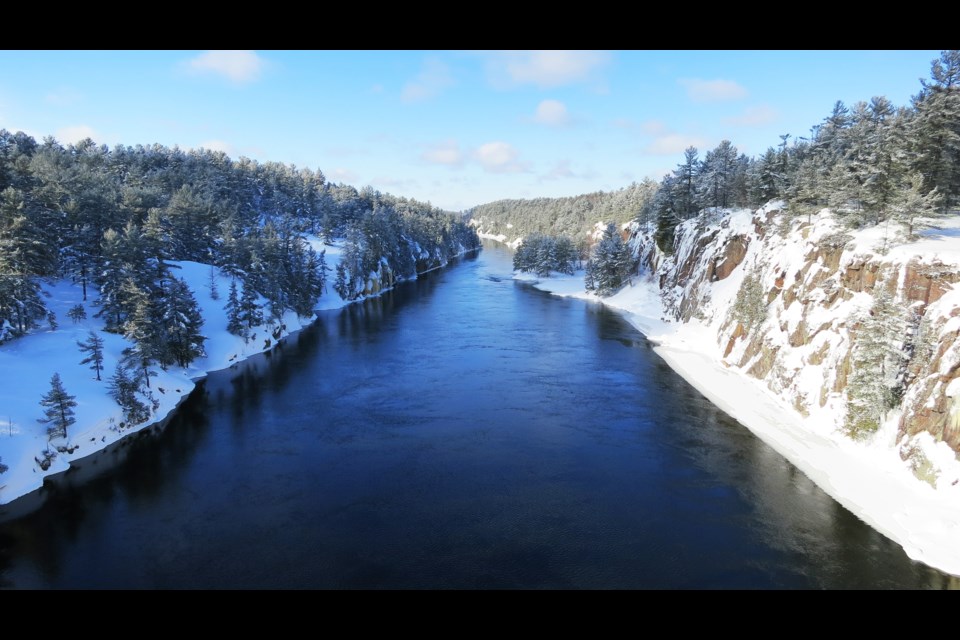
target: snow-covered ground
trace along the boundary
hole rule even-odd
[[[0,462],[9,469],[0,475],[0,504],[5,504],[41,487],[46,476],[67,470],[70,462],[93,454],[125,436],[161,421],[194,389],[196,380],[270,348],[278,342],[272,335],[280,323],[280,339],[314,321],[316,316],[300,317],[288,311],[279,323],[268,323],[252,330],[252,338],[247,342],[227,331],[226,304],[231,278],[213,269],[218,299],[214,301],[211,291],[211,266],[185,261],[170,263],[176,266],[175,275],[186,280],[197,300],[203,314],[206,355],[185,368],[171,367],[165,371],[158,366],[150,367],[157,375],[150,379],[151,392],[159,404],[148,421],[130,428],[118,429],[123,417],[121,409],[108,393],[108,384],[123,350],[132,344],[121,336],[102,331],[104,321],[93,316],[100,309],[92,304],[97,297],[96,288],[88,287],[88,301],[83,303],[81,286],[62,280],[43,288],[51,295],[45,299],[48,308],[56,314],[58,326],[55,330],[45,324],[27,335],[0,346]],[[44,415],[39,399],[50,390],[50,379],[54,373],[59,373],[66,391],[76,397],[75,424],[69,428],[66,444],[72,452],[58,452],[47,470],[41,470],[38,460],[49,446],[46,426],[38,421]],[[76,344],[86,338],[91,330],[104,339],[104,368],[99,382],[93,371],[79,362],[85,357]],[[316,251],[326,250],[326,263],[332,270],[338,264],[342,250],[342,242],[326,245],[317,238],[307,238]],[[334,290],[329,282],[316,307],[320,311],[348,305]],[[66,312],[77,304],[84,306],[88,318],[74,324]]]
[[[717,321],[691,319],[688,323],[668,321],[656,282],[650,277],[638,277],[614,296],[603,299],[584,291],[582,271],[574,276],[555,275],[544,280],[527,274],[516,274],[515,279],[530,281],[544,291],[605,304],[622,312],[627,320],[656,344],[655,351],[676,371],[716,405],[735,418],[801,470],[832,497],[871,526],[903,546],[909,557],[955,575],[960,575],[960,485],[960,465],[946,443],[934,443],[929,434],[922,434],[926,452],[942,472],[936,487],[919,480],[900,457],[895,443],[896,433],[895,420],[891,418],[872,441],[853,442],[815,412],[806,417],[756,379],[725,363],[717,338]],[[926,231],[920,241],[892,248],[886,257],[906,260],[918,253],[930,252],[952,262],[960,258],[960,239],[956,233],[959,221],[940,231]],[[743,278],[742,272],[723,281],[711,290],[713,306],[722,308],[731,302]],[[882,228],[857,236],[856,244],[872,246],[882,239]],[[730,221],[730,225],[748,227],[750,217]]]

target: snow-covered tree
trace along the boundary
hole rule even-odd
[[[68,427],[75,423],[74,409],[77,405],[75,397],[67,393],[62,383],[59,373],[55,373],[50,380],[50,391],[43,395],[40,404],[44,409],[44,418],[38,419],[41,424],[46,424],[50,438],[55,438],[59,437],[66,438]]]
[[[199,307],[193,294],[184,280],[174,277],[170,281],[162,303],[162,314],[161,318],[165,335],[163,342],[167,348],[162,362],[175,362],[181,367],[185,367],[196,358],[205,355],[204,347],[205,337],[201,332],[203,320]]]
[[[90,364],[90,369],[95,371],[97,381],[101,381],[101,377],[100,373],[103,367],[104,359],[104,342],[102,338],[93,331],[89,331],[86,341],[76,343],[82,353],[88,354],[80,363],[81,365]]]
[[[606,228],[601,239],[594,249],[592,258],[587,265],[589,275],[585,283],[588,291],[594,291],[601,296],[609,296],[618,291],[627,282],[633,267],[633,263],[629,248],[621,237],[614,223],[609,223]]]
[[[909,177],[909,184],[899,191],[892,206],[893,218],[907,226],[908,239],[913,237],[914,231],[918,220],[936,218],[942,216],[942,198],[936,187],[928,191],[924,189],[924,177],[918,172],[914,172]]]
[[[853,335],[855,340],[851,360],[851,372],[847,389],[847,410],[845,430],[851,437],[860,438],[876,431],[889,410],[894,407],[899,400],[905,361],[904,346],[906,323],[903,310],[890,293],[878,283],[873,303],[869,311],[862,317],[859,330]]]
[[[109,393],[121,408],[128,426],[132,426],[146,421],[150,416],[149,408],[138,397],[142,390],[140,376],[133,374],[123,363],[118,363],[115,372],[108,382]]]
[[[754,269],[745,276],[735,298],[731,311],[732,318],[743,326],[747,333],[764,322],[767,316],[767,302],[760,278],[760,269]]]
[[[209,270],[208,279],[208,288],[211,299],[215,301],[219,300],[219,292],[217,284],[217,270],[215,266],[211,265]]]
[[[569,275],[573,274],[575,270],[575,266],[578,259],[578,252],[572,240],[566,236],[558,236],[555,241],[553,270]]]
[[[227,327],[228,332],[235,335],[244,336],[244,326],[240,319],[240,305],[237,291],[236,280],[231,280],[227,303],[225,307],[228,322]]]
[[[69,309],[67,313],[68,316],[75,324],[87,318],[87,314],[83,304],[77,304]]]
[[[238,318],[242,326],[246,329],[250,329],[263,323],[263,318],[262,311],[258,302],[258,298],[257,293],[249,283],[243,282],[243,290],[239,301]]]

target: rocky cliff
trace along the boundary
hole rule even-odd
[[[960,449],[960,290],[953,285],[960,280],[960,230],[951,228],[929,232],[906,242],[894,227],[852,231],[844,228],[825,210],[809,218],[789,218],[776,202],[756,211],[707,212],[676,227],[674,252],[668,256],[658,249],[649,231],[633,225],[630,240],[640,271],[656,281],[668,321],[700,326],[715,344],[724,365],[758,379],[823,431],[844,431],[851,394],[852,364],[865,347],[868,319],[877,313],[876,299],[882,290],[893,300],[895,336],[886,347],[897,367],[885,372],[893,400],[881,410],[876,430],[856,436],[897,448],[917,476],[935,486],[940,481],[955,482],[954,473],[944,474],[944,466],[952,466]]]

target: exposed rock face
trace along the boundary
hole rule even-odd
[[[960,265],[945,263],[930,253],[911,253],[911,245],[903,243],[888,253],[878,252],[861,237],[840,227],[825,210],[812,221],[787,220],[779,210],[761,210],[751,216],[742,213],[722,218],[693,219],[677,226],[675,250],[668,256],[658,250],[650,234],[635,229],[630,241],[641,268],[655,274],[667,312],[683,323],[696,318],[716,331],[717,349],[725,364],[761,380],[802,414],[842,423],[854,351],[863,320],[881,288],[890,293],[904,314],[904,344],[908,359],[903,377],[899,440],[925,431],[960,453],[960,286]],[[747,328],[730,312],[747,273],[761,281],[766,319]]]

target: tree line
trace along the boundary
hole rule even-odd
[[[740,153],[727,139],[701,157],[694,146],[685,150],[684,159],[671,174],[664,177],[649,204],[638,212],[638,221],[656,225],[658,243],[663,251],[671,252],[675,226],[708,207],[756,207],[777,198],[786,201],[789,214],[809,216],[823,207],[831,207],[836,215],[853,228],[895,221],[905,224],[907,236],[913,235],[917,219],[941,216],[956,207],[960,191],[960,51],[951,50],[932,62],[930,75],[907,107],[895,107],[886,97],[877,96],[849,107],[838,100],[829,114],[805,136],[780,135],[780,142],[755,159]]]
[[[625,188],[610,192],[597,192],[570,197],[522,199],[507,199],[476,206],[466,212],[473,222],[481,222],[483,230],[494,235],[503,234],[510,239],[517,237],[524,238],[534,233],[551,236],[566,236],[573,239],[578,249],[586,250],[587,238],[599,222],[603,228],[610,221],[622,224],[631,221],[652,199],[658,187],[657,182],[647,179],[640,183],[633,183]]]
[[[323,172],[274,162],[260,163],[245,157],[233,160],[220,151],[173,149],[159,144],[109,147],[87,139],[67,146],[48,136],[39,142],[23,132],[0,131],[0,343],[21,337],[46,320],[55,329],[57,318],[46,308],[41,282],[69,278],[82,289],[84,302],[91,296],[106,331],[123,335],[132,342],[108,384],[131,422],[143,421],[147,410],[136,394],[149,387],[150,367],[186,366],[204,354],[203,318],[193,292],[177,273],[176,260],[208,263],[233,278],[226,306],[230,330],[239,335],[266,321],[278,321],[287,310],[307,317],[326,287],[328,272],[323,251],[317,252],[303,236],[311,233],[329,242],[336,237],[348,237],[347,253],[357,259],[341,268],[347,280],[363,280],[382,263],[390,266],[396,279],[413,276],[420,270],[441,264],[454,255],[479,246],[479,238],[462,217],[418,201],[326,181]],[[102,342],[95,334],[79,345],[100,378]],[[67,315],[76,322],[87,316],[80,304]],[[61,407],[56,433],[65,432],[67,411]],[[353,286],[344,298],[355,299],[358,289]],[[62,384],[50,384],[59,398]]]
[[[882,95],[849,107],[838,101],[828,115],[804,136],[780,135],[780,141],[757,157],[748,157],[726,139],[702,156],[696,147],[686,148],[682,162],[658,183],[648,180],[611,193],[599,192],[572,197],[502,200],[474,207],[467,214],[486,232],[514,237],[545,236],[573,238],[583,258],[591,254],[589,235],[597,223],[635,221],[653,233],[659,248],[666,253],[673,253],[676,226],[705,210],[735,207],[758,207],[774,199],[784,200],[789,214],[809,217],[823,207],[831,207],[835,215],[852,228],[895,222],[902,223],[907,237],[913,236],[919,221],[945,215],[957,207],[960,196],[960,51],[950,49],[931,63],[930,78],[920,80],[920,90],[906,107],[896,107]],[[611,253],[602,260],[614,277],[621,270]],[[529,270],[537,270],[527,255],[519,261]]]
[[[221,152],[150,146],[97,145],[88,139],[65,147],[49,136],[39,143],[25,133],[0,130],[0,342],[22,335],[48,316],[39,285],[43,278],[69,277],[82,286],[85,300],[90,285],[97,285],[99,312],[109,331],[124,332],[139,319],[182,316],[177,306],[191,306],[169,261],[191,260],[215,265],[267,299],[271,316],[279,317],[285,309],[308,315],[324,286],[324,261],[303,239],[305,232],[328,238],[355,233],[365,269],[385,256],[402,276],[413,275],[417,259],[444,259],[462,249],[479,246],[475,233],[458,217],[423,203],[346,185],[328,183],[322,172],[273,162],[261,163],[245,158],[234,161]],[[161,357],[168,361],[188,361],[191,354],[182,351]]]

